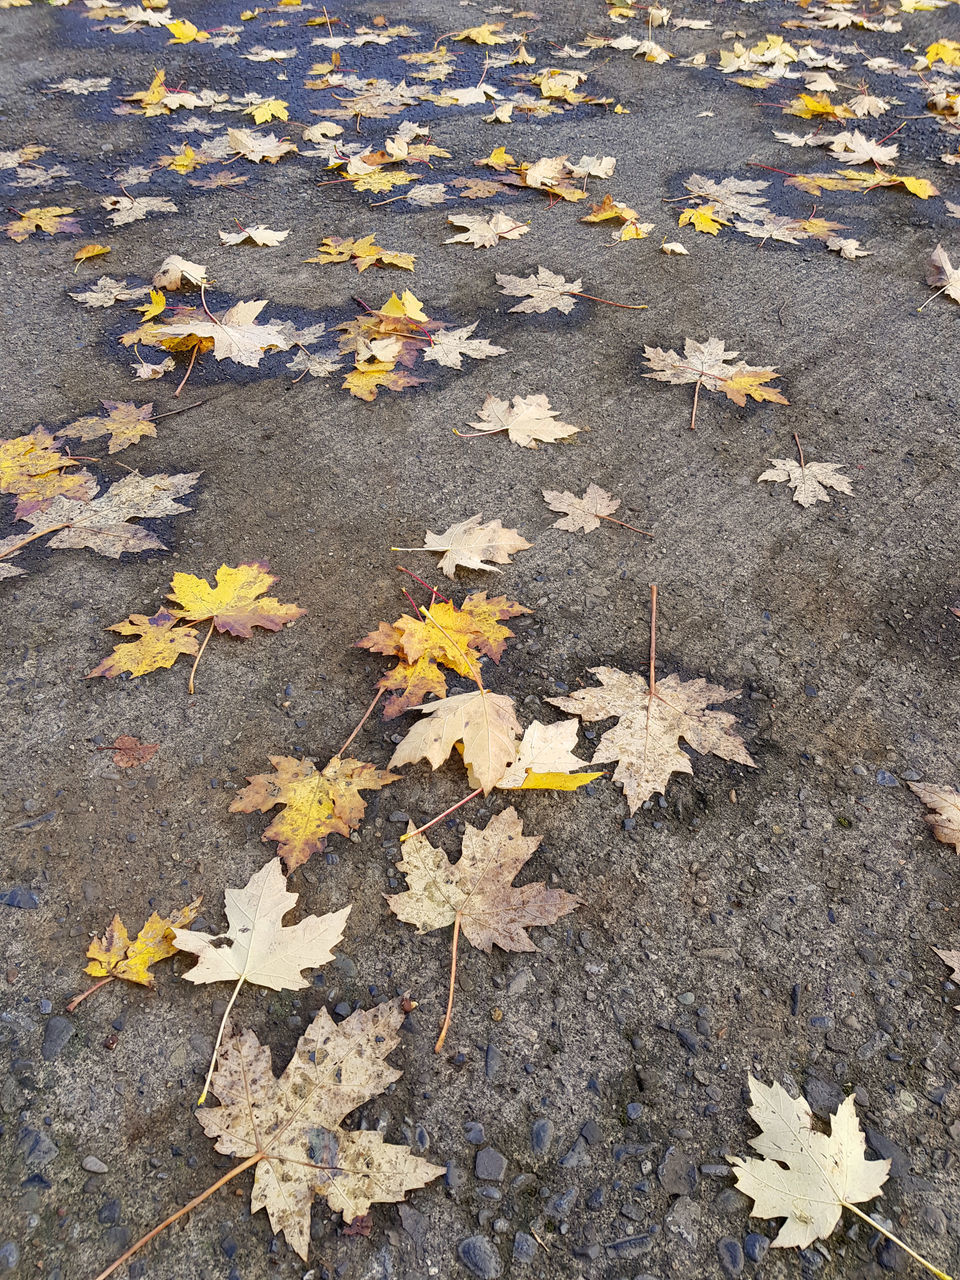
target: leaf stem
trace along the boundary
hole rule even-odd
[[[648,309],[648,304],[623,304],[581,292],[564,290],[571,296],[580,297],[591,300],[622,309]]]
[[[484,792],[482,787],[477,789],[422,826],[413,831],[400,836],[400,843],[422,833],[431,828],[455,811]]]
[[[194,686],[194,677],[200,659],[208,643],[213,631],[215,619],[211,618],[210,625],[206,636],[196,656],[190,675],[188,686],[188,691],[189,695],[193,695],[195,691]]]
[[[617,524],[621,526],[632,530],[652,539],[655,536],[651,533],[638,528],[620,520],[608,515],[604,515],[600,513],[596,513],[601,518]]]
[[[245,979],[245,974],[240,974],[234,989],[228,1002],[221,1020],[207,1073],[199,1099],[197,1104],[202,1106],[206,1099],[211,1080],[215,1069],[219,1049],[228,1019]]]
[[[904,1242],[854,1205],[842,1200],[841,1204],[902,1249],[912,1258],[932,1274],[939,1280],[953,1280],[948,1274],[938,1269],[914,1251]]]
[[[174,398],[178,397],[189,378],[194,366],[199,348],[199,345],[194,345],[190,361],[186,372],[183,378],[173,394]]]
[[[690,424],[690,429],[695,431],[695,425],[698,403],[699,391],[702,384],[702,378],[698,378],[696,383],[695,388],[692,412]]]
[[[461,923],[461,914],[458,910],[455,916],[448,1000],[445,1018],[439,1037],[435,1045],[434,1052],[438,1054],[442,1051],[443,1045],[451,1022],[454,997],[457,962],[458,942]]]
[[[229,1181],[264,1158],[266,1152],[258,1151],[228,1172],[204,1191],[149,1232],[128,1249],[113,1263],[97,1276],[95,1280],[104,1280],[168,1226],[187,1214]]]
[[[650,696],[651,702],[655,692],[656,621],[657,615],[657,599],[658,587],[655,583],[650,586],[651,595],[650,653],[649,658],[649,678]]]
[[[442,595],[439,591],[417,575],[403,566],[398,565],[397,570],[406,574],[422,585],[424,587],[431,592],[432,596],[444,603],[450,604],[453,602]]]
[[[82,992],[71,1000],[66,1006],[66,1011],[71,1014],[81,1002],[96,991],[114,979],[114,975],[110,974],[103,978]]]
[[[61,529],[73,527],[68,521],[64,523],[47,528],[29,535],[13,546],[0,553],[0,560],[7,558],[12,555],[31,542],[50,533],[55,532]]]
[[[385,690],[381,687],[371,702],[358,723],[349,736],[336,753],[334,758],[342,757],[343,753],[356,737],[362,727],[374,710]]]

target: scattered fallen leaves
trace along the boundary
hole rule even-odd
[[[47,508],[55,497],[62,496],[82,501],[90,496],[94,482],[89,472],[70,470],[78,465],[75,460],[59,452],[55,437],[43,427],[37,427],[32,432],[7,440],[0,440],[0,493],[14,494],[17,500],[14,516],[18,521]]]

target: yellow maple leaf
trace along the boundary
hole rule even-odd
[[[910,193],[922,199],[927,199],[940,193],[938,189],[930,180],[909,176],[900,176],[898,180]],[[897,175],[887,175],[893,177]]]
[[[360,239],[349,240],[336,237],[326,237],[318,249],[318,256],[304,261],[326,265],[353,260],[361,273],[372,265],[393,266],[409,270],[414,270],[415,255],[386,249],[376,244],[372,234]]]
[[[507,152],[504,146],[497,146],[490,155],[474,162],[476,165],[490,167],[500,172],[504,172],[517,163],[514,157]]]
[[[476,27],[468,28],[456,33],[451,33],[451,38],[458,40],[464,40],[483,45],[492,45],[510,42],[506,37],[497,34],[503,30],[504,23],[487,23]]]
[[[940,39],[928,47],[926,54],[928,67],[939,61],[952,66],[960,66],[960,42],[948,39]]]
[[[0,440],[0,493],[15,494],[18,502],[14,512],[15,519],[22,519],[47,506],[53,498],[61,495],[81,500],[90,496],[91,477],[88,472],[70,472],[65,469],[77,466],[76,460],[59,453],[54,437],[41,426],[31,432],[8,440]]]
[[[579,220],[589,223],[596,223],[615,218],[619,218],[625,222],[636,221],[639,216],[636,210],[614,200],[610,194],[606,192],[601,203],[593,206],[590,214],[582,216]]]
[[[162,313],[166,306],[166,301],[164,293],[160,290],[150,288],[150,303],[136,309],[143,313],[144,324]]]
[[[353,181],[354,189],[360,191],[382,192],[390,190],[395,186],[417,181],[419,175],[411,174],[401,170],[391,171],[375,168],[368,174],[362,175]]]
[[[404,290],[399,299],[396,293],[392,293],[390,299],[379,309],[380,315],[399,318],[407,318],[422,322],[426,322],[430,319],[423,310],[421,302],[408,290]]]
[[[356,367],[347,374],[342,384],[342,389],[347,389],[355,397],[371,402],[376,399],[379,387],[395,391],[399,391],[408,386],[414,385],[422,380],[401,370],[397,370],[393,361],[387,362],[373,359],[358,363]]]
[[[285,121],[289,119],[288,110],[289,102],[279,99],[270,99],[263,102],[257,103],[245,108],[243,114],[251,115],[257,124],[264,124],[276,119]]]
[[[810,94],[801,92],[798,97],[792,100],[784,109],[784,113],[806,119],[810,119],[820,116],[835,119],[851,118],[855,113],[847,106],[843,104],[833,104],[825,92]]]
[[[177,19],[167,24],[167,31],[173,37],[166,43],[171,44],[183,44],[195,41],[202,42],[210,39],[210,33],[199,29],[190,21],[183,19]]]
[[[190,145],[185,143],[178,152],[160,158],[157,163],[166,168],[181,174],[186,174],[192,172],[201,166],[205,162],[196,158],[196,152]]]
[[[170,668],[181,655],[197,656],[200,646],[193,626],[178,626],[180,619],[164,608],[152,617],[144,615],[132,615],[127,619],[108,628],[123,635],[138,637],[133,642],[115,645],[113,652],[89,673],[88,678],[101,677],[114,678],[125,672],[135,678],[159,669]]]
[[[74,219],[67,216],[75,212],[74,208],[61,206],[48,206],[44,207],[33,207],[26,210],[16,219],[5,225],[3,229],[8,237],[20,244],[36,231],[42,231],[48,234],[67,233],[71,234],[79,232],[79,228]]]
[[[728,398],[741,406],[745,405],[747,395],[758,402],[767,401],[783,404],[790,403],[778,389],[761,385],[779,376],[775,370],[765,369],[746,368],[737,371],[727,378],[721,388]]]
[[[730,225],[728,220],[717,214],[713,203],[696,208],[688,207],[681,211],[678,221],[679,226],[691,225],[699,232],[716,236],[723,225]]]
[[[79,249],[74,256],[74,260],[79,263],[91,258],[104,255],[110,252],[112,247],[94,243],[83,246]]]
[[[67,1007],[72,1007],[93,990],[110,980],[121,979],[148,987],[154,987],[154,976],[149,970],[152,965],[175,954],[176,950],[173,944],[173,929],[186,927],[196,918],[202,901],[200,896],[180,911],[167,918],[162,917],[156,912],[152,913],[133,941],[130,938],[120,916],[116,914],[102,938],[94,938],[85,954],[91,961],[83,971],[102,980]]]
[[[233,568],[224,564],[216,571],[216,586],[212,588],[205,579],[186,573],[174,573],[171,584],[172,590],[167,596],[177,607],[176,616],[191,623],[207,622],[219,632],[246,638],[251,637],[253,625],[276,632],[307,612],[294,604],[285,604],[272,597],[259,598],[278,579],[269,573],[266,563],[254,562]]]

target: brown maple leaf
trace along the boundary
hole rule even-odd
[[[513,807],[493,816],[483,831],[466,824],[460,860],[451,865],[444,851],[410,828],[398,869],[407,877],[407,891],[387,897],[388,906],[400,920],[415,926],[420,935],[453,924],[453,952],[447,1014],[435,1051],[440,1052],[451,1020],[459,931],[476,947],[489,955],[495,944],[506,951],[527,952],[537,950],[526,929],[551,924],[581,905],[583,900],[563,890],[548,888],[543,881],[516,887],[512,882],[540,844],[541,837],[523,836],[521,821]]]
[[[115,765],[121,768],[132,768],[146,763],[151,759],[158,749],[159,744],[142,743],[138,738],[128,735],[121,735],[114,741],[113,746],[115,752],[112,758]]]

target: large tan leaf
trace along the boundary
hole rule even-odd
[[[413,708],[426,713],[397,747],[389,763],[391,769],[426,757],[434,770],[445,761],[456,743],[463,743],[463,758],[478,786],[486,793],[499,782],[509,765],[516,759],[520,732],[512,699],[480,689]]]
[[[437,535],[427,529],[423,549],[444,553],[438,567],[448,578],[454,578],[457,567],[497,572],[495,565],[510,563],[510,556],[520,550],[529,549],[531,545],[514,529],[506,529],[499,520],[483,523],[481,513],[448,527],[444,533]]]
[[[782,1217],[787,1219],[772,1243],[774,1247],[802,1249],[830,1235],[838,1223],[843,1207],[870,1200],[878,1196],[890,1170],[890,1160],[866,1161],[865,1140],[857,1119],[853,1095],[846,1097],[831,1120],[831,1131],[828,1135],[816,1129],[814,1117],[803,1097],[795,1100],[776,1082],[770,1088],[750,1076],[751,1116],[763,1132],[749,1142],[762,1158],[730,1158],[738,1188],[754,1199],[753,1216],[764,1218]]]
[[[311,1206],[314,1195],[325,1197],[332,1212],[340,1212],[347,1223],[365,1214],[373,1203],[401,1201],[409,1190],[423,1186],[443,1173],[443,1168],[413,1155],[406,1147],[387,1144],[379,1133],[370,1131],[345,1132],[339,1125],[350,1112],[384,1091],[402,1075],[385,1060],[399,1043],[399,1029],[405,1015],[400,998],[367,1011],[357,1011],[337,1026],[322,1008],[302,1037],[281,1078],[273,1076],[270,1050],[250,1030],[225,1041],[212,1087],[222,1105],[197,1111],[200,1124],[220,1152],[243,1159],[257,1158],[250,1210],[266,1208],[274,1233],[284,1233],[288,1244],[306,1261],[310,1239]]]
[[[228,359],[248,367],[257,367],[268,349],[288,350],[294,344],[275,323],[257,324],[255,320],[267,302],[261,300],[238,302],[213,320],[203,317],[180,323],[159,325],[155,327],[156,339],[150,343],[176,349],[176,340],[198,338],[212,341],[214,356],[218,361]]]
[[[177,928],[173,930],[175,948],[198,956],[198,964],[183,976],[197,985],[220,981],[249,982],[275,990],[296,990],[310,985],[300,972],[306,968],[319,968],[333,959],[333,949],[341,940],[350,907],[320,917],[312,915],[289,927],[281,921],[294,907],[300,895],[290,892],[278,858],[274,858],[252,876],[243,889],[228,887],[225,892],[225,907],[228,923],[227,932],[218,936]]]
[[[735,716],[709,707],[735,698],[738,694],[700,679],[684,681],[673,673],[657,683],[652,697],[645,677],[603,666],[590,669],[603,687],[581,689],[566,697],[547,698],[549,702],[590,722],[618,716],[618,724],[604,733],[593,757],[592,764],[619,761],[613,776],[622,786],[631,813],[653,794],[664,792],[673,772],[693,773],[691,760],[679,745],[681,738],[700,754],[710,753],[749,766],[756,767],[741,739],[733,731]]]
[[[537,442],[550,442],[571,437],[580,431],[579,427],[557,420],[559,412],[551,408],[548,397],[542,393],[526,396],[514,396],[512,403],[490,395],[486,398],[479,412],[479,420],[469,424],[477,433],[486,435],[506,431],[509,441],[522,447],[537,448]]]
[[[830,496],[827,490],[832,489],[852,496],[849,478],[843,475],[838,469],[841,464],[806,460],[803,464],[791,459],[777,458],[769,460],[773,466],[758,477],[758,482],[786,482],[793,491],[794,501],[806,508],[819,501],[830,502]]]
[[[508,274],[498,273],[496,277],[502,293],[524,299],[508,310],[517,313],[544,313],[554,308],[566,314],[575,306],[575,297],[582,289],[582,279],[567,282],[564,277],[540,266],[536,273],[523,278]]]
[[[459,915],[464,936],[475,946],[489,954],[494,944],[507,951],[533,951],[537,949],[525,930],[531,926],[551,924],[583,903],[581,899],[563,890],[551,889],[542,882],[515,887],[512,882],[540,844],[541,837],[523,836],[521,821],[513,806],[493,816],[483,831],[467,823],[459,861],[452,865],[442,849],[434,847],[422,833],[411,836],[403,845],[404,857],[397,867],[407,877],[408,891],[387,897],[389,908],[404,922],[414,925],[421,934],[454,924]]]

